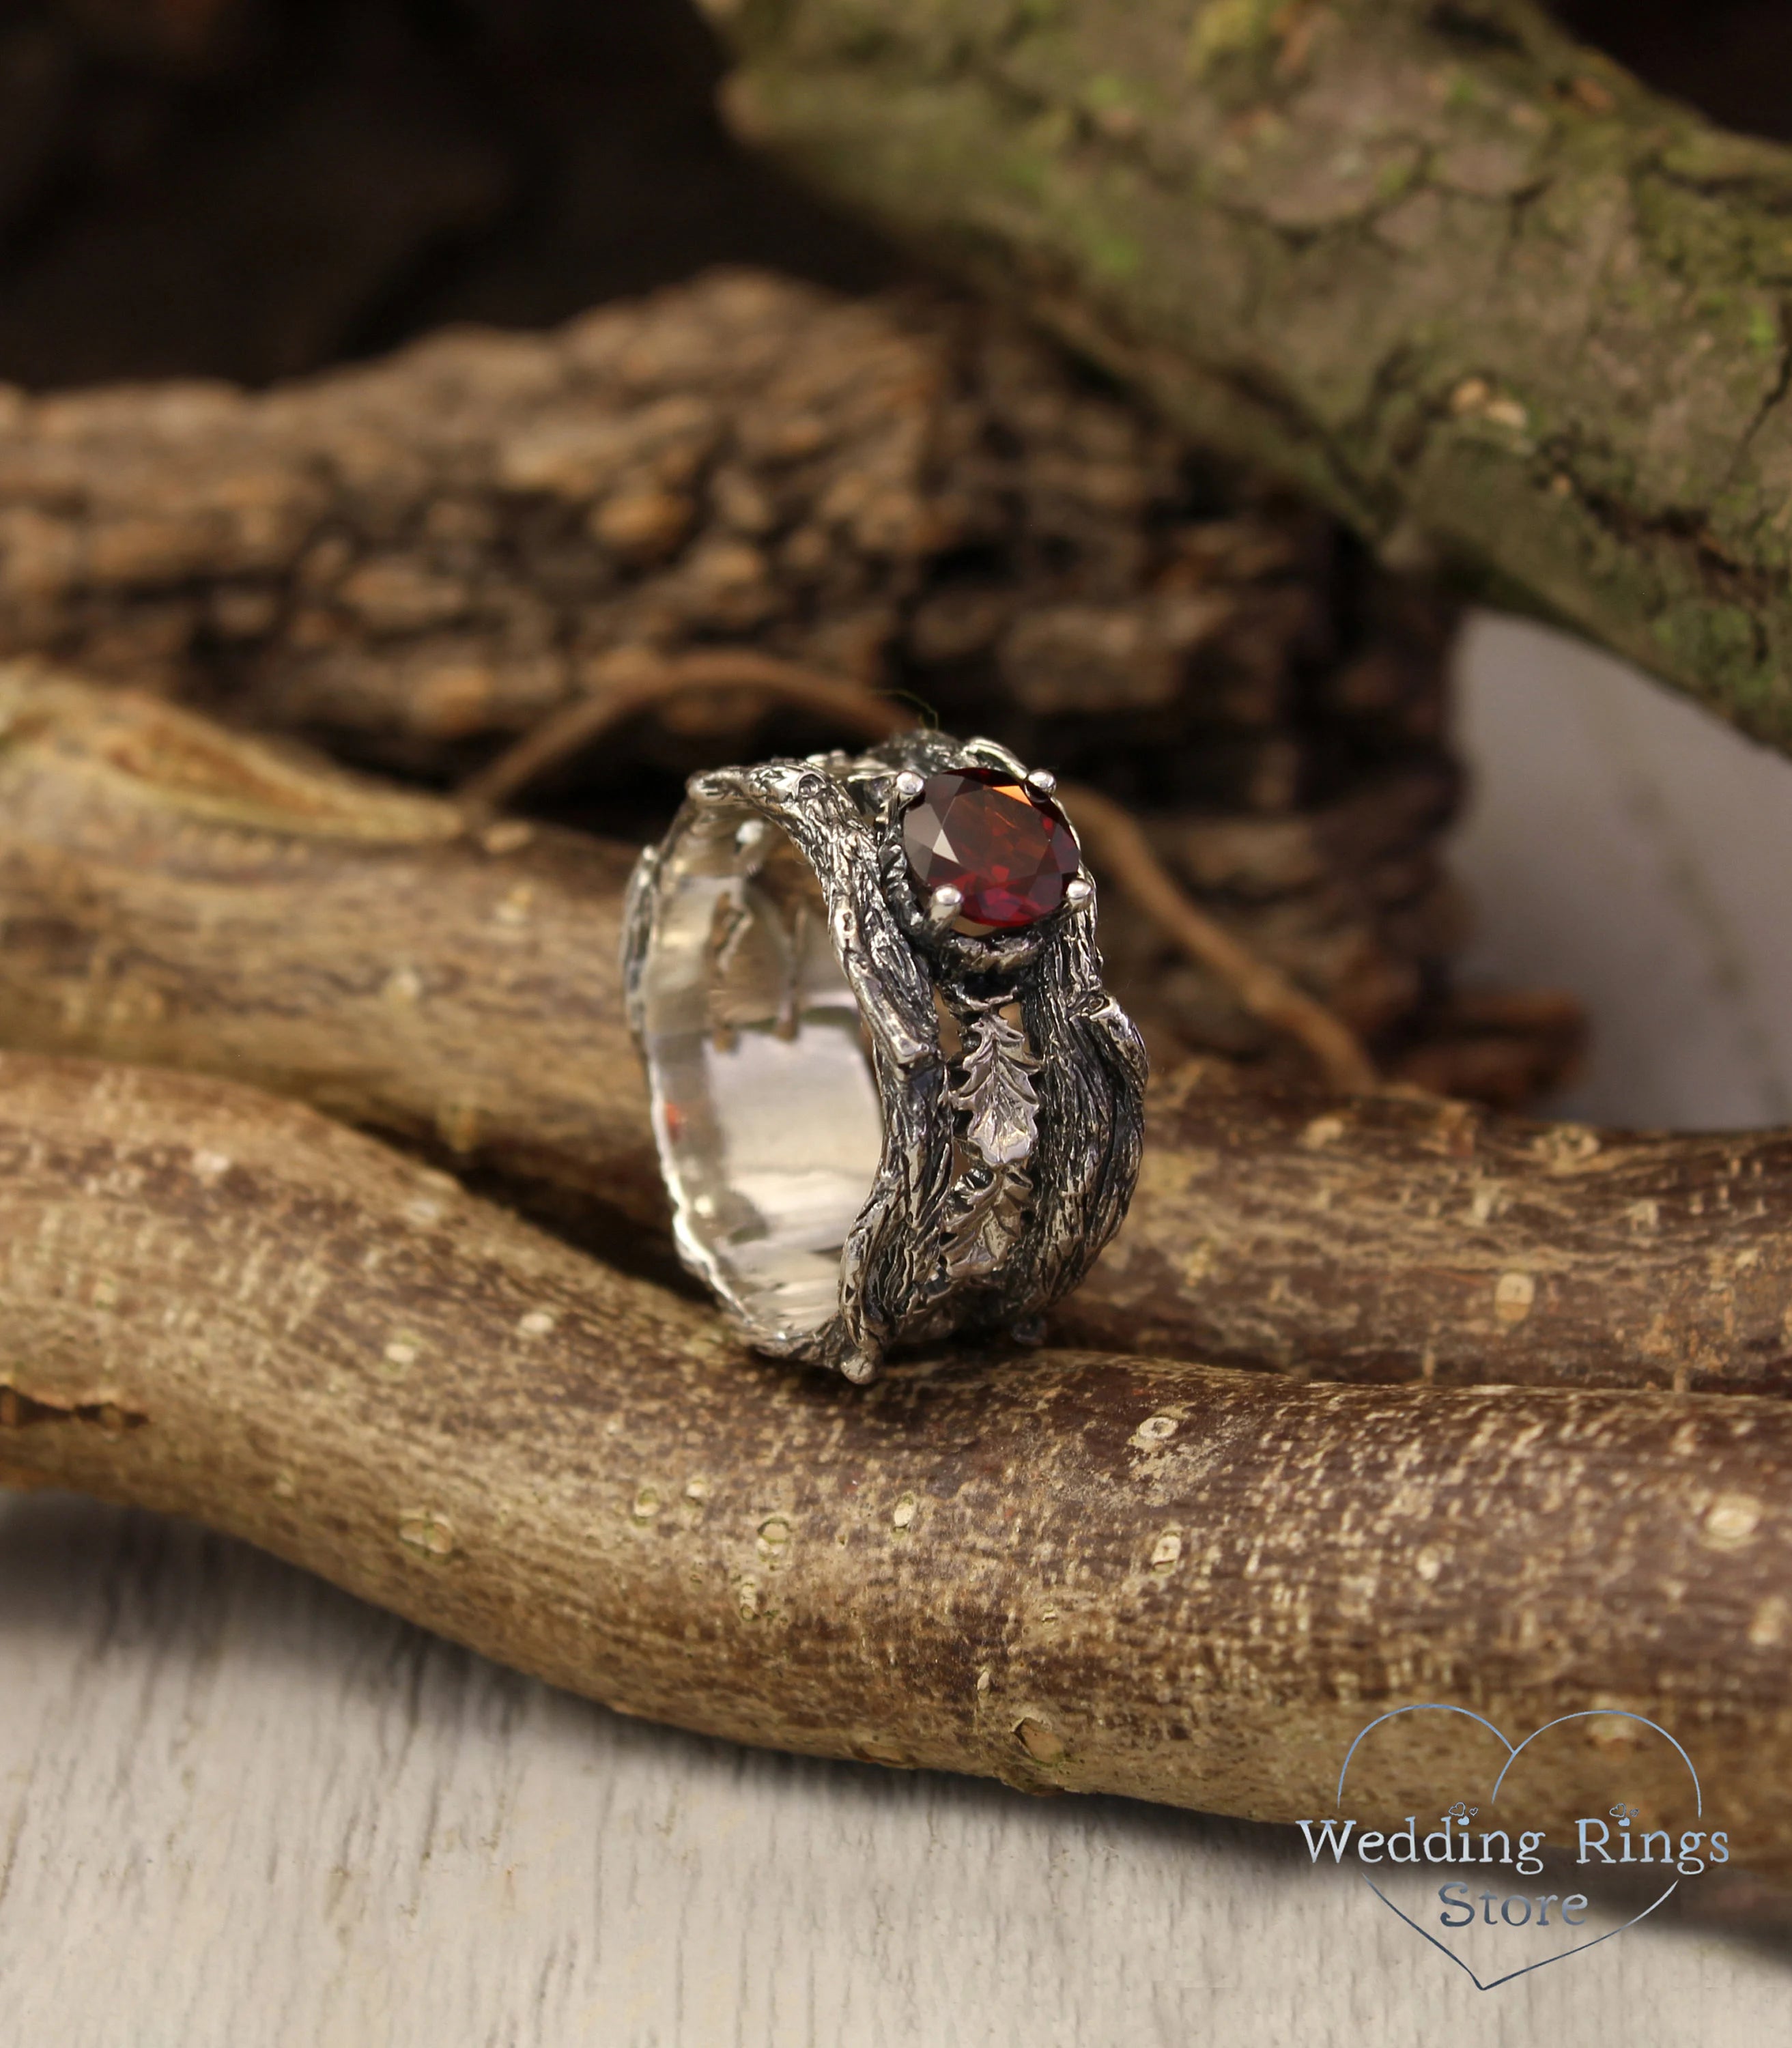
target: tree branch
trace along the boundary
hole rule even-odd
[[[616,954],[628,850],[559,828],[466,819],[453,805],[301,762],[166,706],[15,671],[0,679],[0,1043],[200,1070],[301,1098],[494,1184],[580,1239],[664,1271],[663,1205],[638,1065],[625,1031]],[[1076,1341],[1354,1379],[1534,1382],[1792,1393],[1792,1142],[1784,1135],[1634,1138],[1490,1115],[1437,1099],[1267,1097],[1209,1066],[1169,1075],[1153,1092],[1143,1184],[1123,1232],[1056,1324]]]
[[[941,261],[1007,295],[1158,401],[1204,443],[1292,477],[1401,560],[1462,559],[1497,596],[1538,607],[1693,692],[1759,739],[1792,749],[1792,548],[1781,515],[1792,476],[1792,417],[1784,402],[1792,361],[1792,152],[1719,131],[1568,38],[1526,0],[1305,0],[1290,6],[1239,0],[1077,0],[1029,10],[956,0],[920,10],[887,0],[708,0],[744,61],[729,94],[735,126]]]
[[[849,303],[787,281],[736,273],[596,312],[553,334],[439,336],[390,359],[262,394],[187,385],[0,400],[0,653],[53,657],[90,677],[161,689],[263,729],[294,731],[440,784],[460,782],[513,736],[636,706],[586,766],[585,791],[647,816],[692,769],[824,746],[848,736],[836,694],[766,687],[813,671],[930,708],[948,730],[993,735],[1127,802],[1167,863],[1241,939],[1365,1038],[1396,1048],[1436,1002],[1458,925],[1437,851],[1456,786],[1441,731],[1449,603],[1402,585],[1360,557],[1325,515],[1219,478],[1169,430],[1013,329],[963,304],[889,299]],[[1130,952],[1166,1033],[1261,1054],[1272,1041],[1209,974],[1173,960],[1156,929],[1119,909],[1104,925],[1111,960]],[[734,681],[675,701],[663,680],[722,662]]]
[[[1328,1812],[1344,1751],[1377,1710],[1417,1698],[1450,1700],[1525,1729],[1592,1699],[1664,1720],[1699,1751],[1746,1764],[1710,1778],[1705,1825],[1728,1825],[1736,1858],[1757,1875],[1792,1866],[1792,1759],[1782,1705],[1792,1663],[1782,1589],[1792,1559],[1792,1407],[1766,1401],[1540,1391],[1348,1388],[1076,1352],[944,1358],[898,1370],[868,1393],[740,1353],[705,1310],[597,1265],[312,1112],[204,1078],[0,1056],[0,1464],[45,1480],[206,1521],[509,1664],[630,1712],[752,1744],[994,1775],[1032,1790],[1110,1790],[1269,1820]],[[1459,1796],[1474,1762],[1453,1734],[1376,1751],[1361,1810],[1388,1817]],[[1595,1743],[1563,1750],[1546,1790],[1554,1818],[1606,1803],[1608,1763]],[[1630,1797],[1674,1797],[1647,1751],[1625,1765]]]

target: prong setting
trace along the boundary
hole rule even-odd
[[[1078,875],[1069,879],[1065,886],[1064,901],[1066,907],[1073,910],[1084,909],[1092,902],[1095,893],[1093,886],[1086,878]]]
[[[1039,795],[1049,797],[1056,791],[1058,779],[1051,771],[1042,769],[1034,769],[1028,772],[1025,778],[1028,785]]]
[[[898,800],[904,805],[911,804],[921,797],[925,787],[925,778],[913,770],[904,770],[894,778],[894,791]]]
[[[927,913],[929,923],[937,927],[949,925],[959,916],[964,904],[963,891],[950,884],[941,886],[933,891],[929,901]]]

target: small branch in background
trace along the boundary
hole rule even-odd
[[[761,699],[812,714],[871,744],[890,737],[913,723],[913,713],[859,685],[747,648],[717,648],[659,657],[642,650],[612,665],[620,671],[619,679],[552,712],[526,735],[461,785],[457,801],[471,812],[494,811],[509,805],[527,785],[572,760],[628,720],[691,693],[749,692]]]
[[[1080,834],[1094,855],[1095,864],[1145,911],[1170,942],[1215,976],[1254,1017],[1305,1046],[1328,1086],[1345,1093],[1371,1092],[1380,1084],[1379,1075],[1360,1041],[1335,1013],[1300,989],[1292,979],[1226,930],[1181,886],[1156,855],[1139,824],[1113,799],[1081,785],[1063,785],[1061,792],[1076,816]]]
[[[1024,14],[956,0],[793,0],[773,6],[702,0],[742,60],[723,97],[739,136],[795,166],[815,188],[1032,315],[1161,405],[1201,445],[1283,476],[1352,522],[1386,560],[1426,570],[1453,562],[1664,677],[1767,744],[1792,751],[1792,599],[1781,524],[1792,456],[1783,222],[1792,205],[1792,149],[1712,126],[1565,33],[1534,0],[1332,0],[1322,7],[1138,0],[1119,14],[1111,0],[1069,0]]]
[[[632,703],[646,664],[742,678],[605,733],[603,787],[612,792],[766,754],[764,678],[822,680],[800,724],[865,736],[826,679],[901,678],[952,732],[981,732],[1133,804],[1177,880],[1369,1042],[1392,1048],[1427,1036],[1459,933],[1440,851],[1458,789],[1443,713],[1453,599],[1390,574],[1312,508],[1214,470],[1173,430],[987,308],[937,295],[847,300],[774,276],[735,271],[595,310],[552,332],[440,333],[394,355],[262,392],[184,386],[0,398],[0,651],[217,709],[236,727],[283,731],[443,788],[530,733],[552,754],[592,700]],[[1103,937],[1115,983],[1158,1041],[1274,1061],[1274,1045],[1208,972],[1181,966],[1115,894]],[[1536,1061],[1516,1045],[1504,1060],[1511,1100]]]

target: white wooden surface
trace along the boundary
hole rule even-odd
[[[1483,1995],[1346,1879],[1317,1876],[1276,1833],[1111,1801],[1036,1801],[976,1783],[759,1755],[621,1720],[486,1665],[230,1542],[58,1495],[0,1495],[0,2043],[72,2048],[1076,2048],[1571,2042],[1779,2043],[1786,2038],[1792,1958],[1736,1937],[1638,1929],[1588,1955]],[[1701,1124],[1782,1118],[1792,1095],[1792,955],[1782,907],[1792,848],[1792,767],[1755,753],[1604,661],[1528,627],[1483,621],[1464,648],[1465,731],[1482,780],[1462,867],[1485,905],[1475,962],[1502,979],[1566,983],[1593,1003],[1600,1051],[1565,1107],[1604,1118]]]

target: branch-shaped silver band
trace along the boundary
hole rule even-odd
[[[1092,883],[1076,872],[1050,912],[1011,929],[974,924],[961,889],[925,886],[905,850],[904,819],[933,777],[970,771],[1049,793],[1051,782],[991,742],[911,734],[858,758],[837,754],[700,774],[663,844],[643,854],[631,886],[623,949],[630,1020],[648,1070],[657,1138],[683,1260],[711,1286],[753,1346],[870,1380],[890,1349],[964,1329],[1004,1326],[1028,1339],[1044,1309],[1076,1285],[1123,1219],[1138,1176],[1146,1061],[1139,1034],[1101,985]]]

